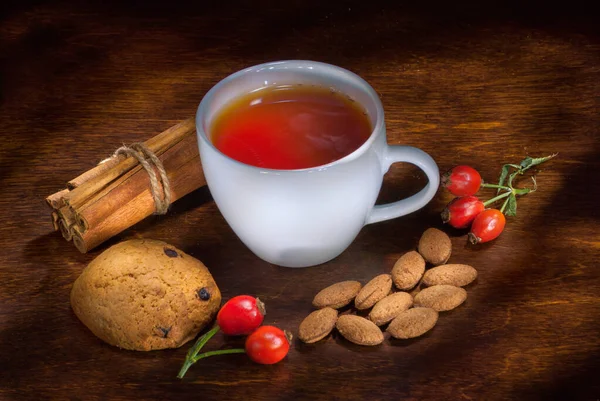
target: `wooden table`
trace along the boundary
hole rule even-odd
[[[143,7],[114,2],[47,3],[37,1],[3,6],[1,24],[1,114],[0,177],[1,181],[0,324],[0,398],[4,400],[188,399],[261,400],[332,399],[509,400],[597,400],[600,396],[600,213],[600,32],[592,11],[575,1],[556,6],[540,3],[524,8],[478,2],[381,5],[363,1],[312,6],[303,1],[262,3],[213,1],[193,6],[161,6],[161,2],[144,2]],[[119,145],[145,139],[192,115],[204,93],[223,77],[246,66],[279,59],[314,59],[345,67],[365,77],[380,94],[386,110],[389,142],[415,145],[432,155],[442,171],[461,163],[479,168],[485,180],[494,181],[502,164],[558,152],[560,156],[535,171],[540,189],[519,200],[518,216],[509,218],[505,232],[494,242],[476,248],[466,245],[466,233],[441,226],[439,213],[452,196],[441,190],[428,206],[410,216],[365,227],[348,250],[326,265],[304,269],[281,268],[259,260],[232,233],[204,188],[176,203],[167,217],[150,217],[90,254],[81,254],[52,229],[43,198],[111,153]],[[448,230],[454,247],[451,262],[470,264],[480,270],[477,282],[468,287],[468,302],[452,312],[443,313],[437,326],[427,336],[409,341],[389,341],[372,348],[353,345],[335,335],[310,346],[295,341],[287,360],[274,366],[255,365],[241,354],[215,358],[194,366],[182,382],[175,377],[188,348],[143,353],[118,350],[99,341],[76,318],[69,306],[69,289],[84,267],[106,247],[126,238],[163,239],[202,260],[211,270],[226,299],[242,293],[257,295],[268,304],[266,322],[295,331],[311,309],[311,299],[319,289],[342,279],[366,280],[390,270],[398,256],[414,248],[421,233],[430,225]],[[404,197],[423,187],[426,178],[413,167],[397,165],[386,176],[380,203]],[[221,345],[224,337],[217,336],[213,347]]]

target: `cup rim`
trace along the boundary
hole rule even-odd
[[[280,61],[267,62],[242,69],[227,76],[214,85],[203,97],[197,109],[195,121],[197,137],[201,140],[218,154],[234,164],[265,173],[284,174],[325,170],[331,167],[354,160],[362,155],[371,147],[377,136],[382,130],[384,122],[384,110],[380,99],[376,92],[368,82],[358,75],[347,69],[323,62],[307,60],[284,60]],[[215,93],[227,83],[251,72],[258,72],[271,67],[280,67],[287,64],[297,69],[312,67],[339,72],[359,83],[375,105],[376,113],[375,123],[368,138],[362,145],[346,156],[328,163],[316,166],[298,169],[277,169],[255,166],[241,162],[221,152],[208,138],[204,118],[207,107]]]

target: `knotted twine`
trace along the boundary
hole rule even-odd
[[[142,143],[135,143],[129,146],[124,145],[116,150],[113,157],[117,157],[120,155],[135,157],[149,175],[151,194],[155,204],[155,214],[163,215],[167,213],[171,200],[171,193],[169,180],[164,167],[162,163],[159,159],[147,146]],[[158,169],[159,176],[155,173]]]

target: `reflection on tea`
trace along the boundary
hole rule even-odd
[[[249,165],[273,169],[300,169],[320,166],[342,158],[360,147],[369,137],[372,131],[371,122],[362,106],[345,95],[328,88],[309,85],[287,85],[266,87],[234,99],[219,111],[209,127],[209,135],[214,146],[227,156]]]

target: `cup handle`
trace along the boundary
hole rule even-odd
[[[440,179],[440,175],[438,167],[434,160],[425,152],[417,148],[409,146],[389,145],[386,148],[383,159],[384,173],[388,170],[393,163],[400,162],[407,162],[415,165],[425,172],[429,181],[427,185],[420,191],[416,194],[402,200],[387,204],[379,205],[374,206],[366,220],[366,224],[375,223],[399,217],[411,213],[420,209],[426,205],[434,196],[439,186]]]

